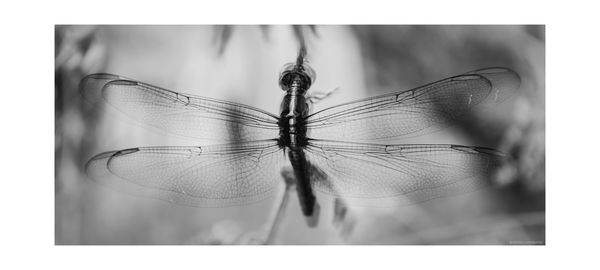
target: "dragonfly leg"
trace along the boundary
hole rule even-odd
[[[324,99],[330,96],[340,89],[341,88],[337,87],[335,89],[324,92],[316,92],[314,91],[308,94],[307,99],[311,104],[315,104]]]

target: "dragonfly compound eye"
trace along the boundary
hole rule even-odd
[[[290,89],[293,85],[295,83],[297,87],[307,90],[313,84],[316,79],[316,73],[311,67],[306,64],[301,65],[297,65],[294,63],[289,63],[284,66],[279,78],[279,84],[282,90],[286,91]]]

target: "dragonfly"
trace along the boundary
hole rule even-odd
[[[213,139],[223,143],[205,145],[136,147],[100,153],[90,159],[85,166],[86,173],[99,183],[134,194],[168,201],[177,204],[200,207],[223,207],[250,204],[273,196],[282,182],[282,173],[289,172],[287,179],[293,178],[303,214],[310,217],[315,212],[316,194],[332,198],[342,198],[348,202],[377,204],[391,201],[395,205],[407,205],[477,190],[489,185],[484,176],[503,162],[504,154],[491,148],[448,144],[398,144],[397,140],[428,134],[465,119],[477,105],[502,101],[520,86],[520,76],[511,69],[498,67],[481,69],[454,76],[415,88],[354,101],[313,112],[311,95],[307,91],[315,81],[316,73],[306,62],[298,60],[284,66],[279,76],[279,86],[285,92],[278,115],[247,105],[173,91],[114,74],[101,73],[88,75],[81,81],[80,90],[86,100],[107,104],[135,120],[170,134],[198,140]]]

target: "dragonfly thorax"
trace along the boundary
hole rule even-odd
[[[286,92],[281,104],[279,123],[280,133],[280,144],[290,147],[298,147],[305,145],[306,135],[306,131],[305,118],[309,115],[310,109],[309,103],[306,96],[307,91],[315,79],[314,72],[308,65],[291,63],[286,65],[280,75],[279,83],[281,88]]]
[[[296,134],[304,137],[306,133],[305,118],[310,114],[310,107],[308,101],[303,93],[293,90],[296,87],[292,87],[292,90],[289,90],[283,99],[281,106],[279,124],[281,136],[287,136],[290,134]]]

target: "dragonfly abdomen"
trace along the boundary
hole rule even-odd
[[[315,206],[315,201],[316,199],[313,192],[310,181],[310,171],[311,167],[305,156],[304,152],[301,148],[297,148],[293,147],[295,148],[290,148],[288,155],[293,168],[296,181],[296,186],[297,192],[302,210],[305,216],[312,216]]]

